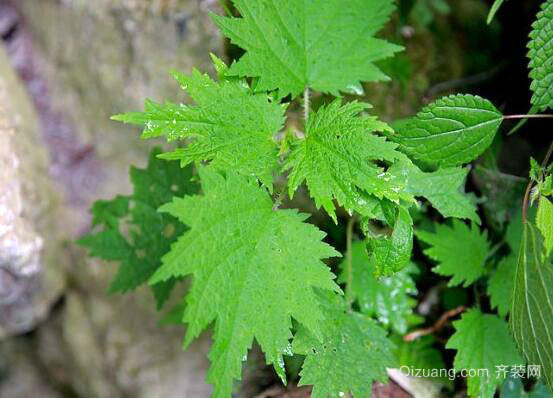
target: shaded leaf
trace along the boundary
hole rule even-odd
[[[552,322],[553,314],[553,268],[550,257],[545,255],[545,250],[542,237],[537,228],[528,220],[524,225],[523,235],[518,258],[510,319],[510,325],[518,347],[524,354],[529,364],[541,365],[541,374],[550,386],[553,381],[553,326]]]
[[[454,368],[458,370],[465,369],[487,369],[487,378],[484,372],[480,372],[476,377],[468,377],[467,383],[469,396],[477,398],[492,398],[498,385],[502,383],[505,378],[505,374],[497,371],[499,366],[525,365],[518,353],[506,322],[495,315],[484,314],[476,309],[471,309],[462,315],[461,319],[454,322],[455,332],[447,343],[446,348],[457,350],[454,361]]]
[[[417,272],[416,266],[412,265],[390,277],[378,279],[374,276],[375,268],[374,259],[367,254],[364,242],[360,241],[352,243],[352,272],[351,285],[352,299],[357,302],[360,312],[368,316],[375,317],[385,326],[390,327],[398,333],[402,334],[407,331],[409,317],[413,314],[413,308],[416,304],[416,300],[412,297],[417,293],[416,285],[410,275]],[[339,281],[347,284],[348,277],[347,260],[340,262],[340,271]]]
[[[512,254],[501,260],[489,280],[487,288],[487,292],[490,297],[492,308],[497,308],[499,314],[504,318],[508,313],[511,307],[513,288],[514,290],[515,275],[517,263],[517,256]]]
[[[399,337],[393,340],[397,348],[395,349],[397,362],[395,367],[400,368],[403,366],[412,367],[416,369],[433,370],[447,369],[446,365],[439,350],[433,347],[435,340],[432,336],[422,336],[422,337],[410,342],[405,341]]]
[[[323,298],[323,305],[325,320],[321,327],[323,335],[321,340],[316,337],[304,327],[300,327],[294,338],[293,345],[294,352],[306,355],[301,374],[300,385],[313,385],[312,398],[343,397],[350,393],[356,398],[364,398],[370,396],[372,391],[372,384],[375,380],[384,382],[388,378],[386,369],[394,364],[393,346],[386,336],[386,332],[378,326],[376,322],[356,312],[348,313],[342,298],[335,296],[330,298]]]
[[[410,261],[413,244],[413,223],[409,212],[403,206],[397,206],[397,211],[393,225],[393,229],[390,236],[369,237],[367,245],[370,256],[375,266],[375,277],[391,276],[405,268]]]
[[[513,377],[512,375],[506,379],[501,388],[500,398],[552,398],[553,395],[548,387],[540,380],[529,392],[525,391],[524,386],[522,382],[520,377]]]
[[[487,223],[496,229],[501,230],[509,220],[513,219],[516,215],[516,208],[513,208],[513,203],[522,202],[527,181],[526,179],[516,176],[504,173],[497,169],[492,167],[488,168],[481,165],[477,164],[471,174],[473,181],[482,195],[482,201],[481,205],[484,211]]]
[[[516,214],[512,218],[507,227],[505,234],[505,239],[509,246],[512,252],[518,254],[519,250],[522,240],[524,228],[522,221],[522,213],[521,209],[518,209]]]
[[[191,166],[182,169],[177,162],[170,162],[156,158],[162,152],[157,148],[151,151],[147,169],[130,168],[130,176],[134,192],[129,196],[118,196],[111,200],[99,200],[92,206],[93,226],[99,227],[101,231],[93,232],[81,238],[78,243],[88,248],[93,256],[118,262],[119,266],[117,273],[109,288],[110,292],[123,293],[134,289],[148,280],[161,264],[161,257],[169,250],[170,245],[186,228],[172,216],[157,212],[158,207],[172,199],[173,195],[184,195],[197,193],[199,184],[191,182],[193,171]],[[175,280],[170,280],[151,286],[159,308],[164,303],[173,287]]]
[[[474,224],[470,227],[464,223],[454,219],[451,226],[444,224],[437,224],[434,232],[424,231],[420,230],[416,232],[416,237],[431,246],[423,250],[425,254],[439,264],[432,270],[441,275],[452,277],[448,285],[453,286],[461,284],[466,287],[476,281],[477,279],[486,274],[485,261],[490,249],[486,231],[481,233],[478,228]]]

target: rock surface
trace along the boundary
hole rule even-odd
[[[27,0],[13,3],[20,11],[22,28],[27,28],[33,47],[31,60],[25,52],[14,57],[20,72],[30,78],[30,89],[42,114],[47,113],[42,123],[51,148],[53,173],[68,187],[70,200],[86,207],[92,198],[113,196],[128,186],[127,170],[129,164],[144,163],[150,144],[138,139],[138,129],[109,120],[112,114],[142,109],[144,99],[185,101],[185,94],[169,73],[173,69],[189,71],[194,67],[204,71],[212,71],[209,51],[221,55],[223,43],[208,15],[209,8],[216,10],[217,0],[128,0],[121,1],[103,0],[88,1],[76,0]],[[40,74],[47,87],[35,78],[35,74]],[[91,159],[92,152],[98,161]],[[80,208],[76,216],[83,214]]]
[[[9,344],[4,344],[0,345],[0,396],[10,398],[28,398],[32,397],[49,398],[63,398],[63,395],[50,384],[47,377],[36,364],[36,358],[33,354],[32,349],[23,338],[14,338]],[[1,358],[9,359],[9,363],[2,363]]]
[[[124,296],[108,296],[106,291],[115,269],[108,264],[87,258],[86,252],[70,242],[89,227],[88,209],[93,200],[127,193],[130,189],[128,169],[131,164],[144,165],[151,144],[138,139],[138,130],[111,121],[108,116],[119,112],[142,109],[144,98],[186,100],[182,91],[169,74],[172,67],[189,72],[193,67],[211,72],[210,51],[222,55],[223,42],[207,14],[208,9],[216,10],[216,1],[184,0],[99,0],[94,2],[78,0],[32,0],[8,2],[0,0],[0,14],[10,16],[0,20],[0,31],[10,31],[7,47],[14,67],[24,79],[39,114],[44,139],[51,158],[50,166],[44,165],[42,174],[49,172],[59,183],[65,196],[64,217],[70,221],[61,224],[72,238],[61,252],[71,258],[63,300],[49,319],[29,335],[8,340],[0,344],[0,362],[7,363],[7,378],[3,378],[0,368],[0,397],[45,396],[41,392],[51,390],[60,396],[111,398],[126,397],[162,398],[209,397],[211,388],[205,381],[209,340],[204,337],[184,352],[180,349],[183,334],[182,327],[159,326],[160,316],[149,291],[142,289]],[[15,387],[25,380],[28,373],[28,388],[19,390]],[[31,222],[28,231],[38,230],[35,223]],[[31,346],[31,350],[19,350],[20,346]],[[49,239],[43,239],[46,249]]]
[[[28,331],[44,318],[53,303],[61,294],[64,287],[64,274],[67,262],[62,247],[67,238],[64,234],[60,216],[60,199],[48,174],[48,157],[40,136],[35,113],[23,87],[11,67],[4,48],[0,47],[0,267],[0,338]]]

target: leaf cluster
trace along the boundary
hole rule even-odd
[[[425,367],[446,366],[431,337],[407,346],[400,337],[420,322],[415,313],[419,265],[411,262],[415,241],[435,267],[431,271],[448,280],[449,287],[462,286],[489,296],[490,309],[486,312],[477,303],[453,324],[455,331],[445,347],[455,350],[454,368],[488,369],[493,376],[497,365],[519,366],[527,359],[543,366],[549,384],[553,377],[551,334],[551,259],[553,244],[553,207],[548,197],[553,191],[549,169],[533,164],[531,174],[539,206],[535,223],[512,221],[503,239],[484,230],[474,197],[464,191],[470,164],[490,147],[505,117],[489,100],[469,94],[452,95],[432,101],[414,117],[388,124],[369,113],[371,105],[357,101],[345,102],[341,94],[362,92],[362,83],[384,81],[388,78],[377,65],[403,48],[375,36],[394,12],[394,0],[232,1],[239,16],[211,16],[226,37],[244,50],[243,56],[229,65],[212,55],[217,79],[194,69],[190,74],[172,73],[192,102],[188,104],[145,102],[144,111],[115,115],[113,119],[143,126],[143,139],[162,137],[179,145],[170,152],[153,151],[146,169],[131,168],[132,194],[93,204],[93,232],[79,240],[93,255],[120,264],[109,291],[122,293],[144,284],[150,285],[161,308],[176,283],[187,280],[188,289],[172,315],[186,326],[185,347],[212,325],[213,333],[208,380],[215,385],[214,397],[230,397],[241,375],[242,363],[255,341],[282,381],[286,384],[285,356],[305,356],[299,383],[313,385],[313,397],[345,396],[364,397],[371,395],[373,381],[386,381],[388,368],[412,358]],[[532,104],[540,111],[550,107],[550,81],[553,72],[549,59],[553,2],[547,0],[543,6],[530,38]],[[281,208],[281,196],[295,197],[304,185],[314,204],[338,224],[343,213],[350,217],[344,254],[329,245],[326,234],[295,209]],[[469,377],[467,381],[469,396],[491,398],[504,378]],[[290,122],[288,111],[295,100],[303,100],[305,119],[301,128]],[[310,95],[318,92],[334,98],[311,110]],[[330,264],[341,256],[337,278]],[[431,207],[435,210],[434,223],[424,212]],[[495,1],[490,19],[503,2]],[[353,233],[358,222],[360,234]]]

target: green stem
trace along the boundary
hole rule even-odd
[[[276,194],[272,209],[273,211],[277,211],[282,204],[284,198],[285,192],[286,187],[285,186],[277,192],[276,193]]]
[[[527,118],[520,120],[507,134],[508,136],[515,133],[527,123],[528,119]],[[538,112],[539,108],[533,105],[530,109],[529,108],[528,114],[535,114]]]
[[[479,292],[477,287],[476,284],[473,284],[473,291],[477,307],[480,309],[481,309],[481,301]]]
[[[527,186],[524,197],[523,201],[522,214],[522,223],[526,225],[527,217],[527,211],[530,193],[533,185],[533,181],[531,179]]]
[[[346,232],[346,254],[347,274],[347,278],[345,290],[345,297],[348,307],[348,311],[351,311],[352,303],[352,295],[351,288],[353,275],[352,266],[352,241],[353,227],[355,223],[355,217],[351,217],[348,221]]]
[[[537,119],[542,118],[553,118],[553,114],[517,114],[515,115],[507,115],[503,116],[504,121],[505,120],[510,119],[529,119],[533,118]]]
[[[505,243],[505,241],[500,241],[502,242],[498,242],[497,244],[493,246],[486,257],[486,261],[490,259]]]
[[[541,164],[542,168],[545,168],[549,162],[550,159],[553,154],[553,142],[551,142],[545,157]]]
[[[306,87],[304,91],[303,99],[304,117],[304,121],[307,122],[309,116],[310,106],[310,92],[308,87]]]

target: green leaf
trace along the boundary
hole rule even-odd
[[[551,254],[553,247],[553,205],[546,196],[541,196],[539,202],[536,221],[536,225],[544,239],[544,247],[547,255]]]
[[[441,275],[452,277],[448,285],[453,286],[461,284],[465,287],[470,285],[482,276],[486,274],[485,263],[490,248],[486,232],[481,233],[478,228],[473,223],[470,228],[465,223],[454,219],[451,226],[444,224],[437,224],[435,232],[424,231],[420,230],[416,232],[416,236],[431,247],[424,249],[424,254],[439,264],[432,270]]]
[[[183,165],[193,162],[209,160],[215,167],[233,170],[248,176],[254,174],[268,187],[272,188],[272,174],[278,167],[278,146],[274,140],[274,136],[283,126],[285,108],[276,102],[271,102],[267,94],[253,94],[245,82],[237,80],[224,80],[216,83],[207,76],[194,69],[190,77],[179,72],[174,72],[175,77],[183,88],[196,103],[196,107],[173,103],[158,104],[152,101],[146,101],[144,112],[116,115],[112,119],[146,126],[142,138],[151,138],[165,135],[168,140],[187,139],[188,144],[162,156],[167,159],[179,159]]]
[[[459,370],[463,369],[472,370],[488,369],[487,378],[483,371],[476,376],[467,378],[469,396],[481,398],[492,398],[498,385],[502,383],[505,378],[504,372],[497,372],[499,365],[507,367],[524,364],[518,353],[516,347],[505,321],[495,315],[484,314],[476,309],[471,309],[462,315],[460,320],[453,322],[456,331],[447,343],[446,348],[457,350],[454,361],[454,368]]]
[[[129,202],[129,197],[119,195],[111,200],[98,200],[93,203],[91,211],[92,213],[92,227],[102,224],[105,224],[113,228],[117,228],[120,219],[124,217],[128,212]]]
[[[490,9],[487,19],[487,24],[490,24],[494,17],[497,12],[504,2],[506,0],[495,0]]]
[[[439,14],[446,15],[451,12],[451,8],[447,2],[447,0],[418,0],[416,1],[411,1],[413,5],[410,19],[424,27],[426,27],[432,23],[435,19],[435,14]]]
[[[551,398],[553,397],[553,393],[552,393],[550,388],[541,381],[539,381],[533,388],[531,392],[528,394],[529,398]]]
[[[396,132],[388,135],[391,140],[400,144],[400,149],[413,159],[425,165],[442,167],[449,166],[458,166],[472,161],[485,151],[491,143],[503,119],[501,112],[497,110],[491,102],[478,96],[459,94],[441,98],[428,105],[413,118],[394,125]]]
[[[126,261],[132,253],[132,249],[123,236],[119,232],[117,229],[106,229],[94,234],[86,235],[79,239],[78,243],[83,246],[87,247],[90,251],[90,255],[94,257],[99,257],[109,261]]]
[[[170,245],[186,228],[173,217],[167,214],[158,213],[157,208],[172,199],[173,195],[184,195],[197,193],[199,185],[190,181],[193,174],[192,166],[181,169],[177,163],[165,161],[157,158],[160,152],[158,147],[151,152],[147,169],[130,168],[130,175],[134,190],[131,196],[118,196],[109,201],[103,200],[96,201],[92,207],[93,219],[93,226],[100,227],[100,231],[91,233],[81,238],[78,243],[88,248],[92,255],[107,260],[119,262],[119,269],[108,291],[123,293],[134,289],[147,281],[160,265],[160,258],[169,250]],[[175,281],[170,281],[152,286],[159,308],[166,301]]]
[[[467,218],[474,221],[480,225],[480,219],[476,212],[476,206],[464,192],[464,185],[469,168],[454,167],[442,168],[432,172],[424,172],[411,162],[407,160],[402,160],[394,164],[389,170],[391,174],[403,177],[406,185],[406,191],[418,197],[425,197],[432,205],[436,209],[445,217]]]
[[[393,225],[393,229],[390,236],[369,237],[367,246],[372,260],[375,266],[375,277],[391,276],[400,271],[408,264],[410,259],[413,245],[413,222],[407,209],[401,206],[397,206],[397,211]]]
[[[315,201],[317,207],[322,207],[336,220],[333,199],[350,211],[356,210],[363,215],[367,215],[373,211],[366,196],[372,195],[380,199],[386,198],[396,202],[400,199],[411,200],[411,196],[404,192],[400,179],[391,175],[383,168],[376,164],[376,160],[392,162],[404,155],[396,150],[397,145],[372,133],[390,129],[386,124],[370,116],[358,116],[362,111],[368,108],[367,104],[351,102],[342,106],[339,99],[330,104],[311,114],[306,126],[306,138],[299,141],[286,160],[285,170],[291,169],[289,176],[289,193],[291,197],[297,188],[305,179],[311,196]]]
[[[215,22],[232,42],[246,50],[246,54],[230,67],[229,75],[260,77],[255,90],[262,91],[278,89],[280,98],[291,94],[293,99],[307,87],[336,95],[341,91],[350,91],[362,81],[377,81],[389,79],[373,62],[390,57],[403,48],[374,37],[388,20],[394,8],[393,0],[316,0],[307,2],[294,0],[260,0],[256,1],[232,0],[242,17],[237,18],[212,15]]]
[[[547,175],[544,179],[544,181],[538,186],[539,190],[540,193],[544,196],[549,196],[553,195],[553,175]]]
[[[505,234],[505,239],[510,248],[513,253],[518,253],[522,240],[524,228],[522,221],[522,213],[521,209],[518,209],[511,219],[507,227]],[[529,215],[531,214],[529,211]]]
[[[553,273],[553,267],[550,257],[545,255],[545,250],[542,237],[534,225],[527,221],[524,226],[523,236],[518,258],[510,319],[510,326],[518,346],[525,356],[529,364],[541,366],[541,374],[545,379],[548,385],[552,386],[553,378],[553,326],[551,322],[553,318]]]
[[[372,391],[372,382],[376,380],[384,382],[387,378],[386,368],[394,365],[393,346],[386,336],[386,332],[374,321],[361,314],[353,312],[347,312],[345,304],[341,298],[336,296],[323,301],[325,320],[322,326],[323,336],[321,341],[304,327],[300,327],[294,338],[293,349],[296,353],[306,355],[301,374],[300,385],[313,385],[312,398],[343,397],[351,393],[354,398],[364,398],[370,396]]]
[[[532,181],[537,182],[539,182],[543,173],[543,169],[539,163],[538,164],[537,160],[532,157],[530,157],[530,168],[529,175]]]
[[[499,314],[503,317],[507,316],[511,306],[513,289],[514,289],[515,274],[517,263],[517,257],[514,255],[509,255],[501,260],[489,280],[487,288],[487,292],[490,297],[492,308],[497,308]]]
[[[533,387],[531,391],[526,392],[523,384],[520,377],[515,377],[511,376],[506,379],[501,388],[500,398],[552,398],[553,395],[548,387],[541,381],[540,381]]]
[[[537,20],[533,23],[528,46],[529,50],[528,54],[530,71],[529,76],[532,81],[530,87],[533,92],[531,103],[542,111],[553,107],[552,85],[553,83],[553,68],[550,61],[553,56],[553,49],[550,44],[553,39],[553,31],[550,26],[553,20],[553,0],[545,0],[541,6],[541,10],[537,15]]]
[[[234,380],[240,377],[242,362],[255,338],[263,350],[268,364],[273,364],[281,378],[285,380],[282,356],[290,352],[289,342],[292,317],[318,336],[321,336],[320,323],[324,319],[313,288],[340,291],[333,281],[333,275],[320,260],[340,254],[322,241],[325,234],[312,225],[304,222],[308,215],[300,214],[295,210],[274,210],[270,195],[252,179],[230,172],[224,177],[209,167],[201,167],[200,173],[204,195],[177,198],[162,207],[161,211],[170,213],[190,228],[177,241],[163,258],[162,265],[152,277],[149,283],[156,283],[173,278],[193,276],[186,302],[183,320],[187,325],[185,341],[186,346],[214,321],[214,343],[209,354],[211,365],[207,380],[215,385],[214,397],[230,397]]]
[[[397,361],[395,368],[401,368],[402,366],[406,366],[410,368],[430,370],[437,369],[447,369],[440,350],[433,347],[434,339],[432,336],[423,336],[413,341],[409,342],[404,341],[401,337],[398,336],[393,340],[397,348],[395,349]]]
[[[352,243],[352,271],[351,286],[352,299],[357,302],[360,312],[371,317],[376,317],[385,327],[390,327],[398,333],[402,334],[407,331],[409,317],[413,314],[413,308],[416,304],[416,300],[412,297],[418,293],[414,282],[410,275],[416,272],[416,266],[412,265],[390,277],[378,279],[374,276],[375,268],[375,260],[367,255],[364,242],[360,241]],[[340,265],[340,271],[339,282],[347,284],[348,278],[347,260],[343,260]]]
[[[479,192],[483,201],[480,202],[488,225],[494,229],[498,230],[502,230],[507,222],[513,217],[517,209],[513,207],[513,203],[519,202],[524,195],[525,187],[526,189],[527,179],[500,172],[495,165],[495,158],[492,165],[488,168],[484,167],[480,164],[476,165],[472,172],[472,180]],[[517,245],[521,242],[519,238]]]

